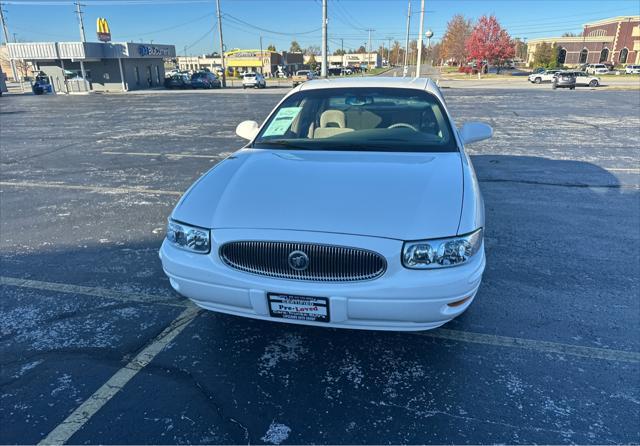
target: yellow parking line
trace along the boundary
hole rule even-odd
[[[62,293],[118,300],[128,302],[135,302],[164,305],[184,308],[190,304],[188,300],[180,301],[176,297],[168,296],[157,296],[139,293],[121,292],[116,290],[98,287],[93,287],[70,284],[55,282],[50,282],[4,276],[0,276],[0,285],[4,285],[37,290],[50,291]]]
[[[147,365],[194,320],[200,310],[194,306],[190,306],[183,311],[170,325],[124,367],[119,370],[103,385],[77,408],[60,424],[38,443],[39,445],[64,444],[106,404],[133,378]]]
[[[617,172],[627,172],[640,173],[640,168],[604,168],[607,170]]]
[[[512,337],[440,328],[432,331],[411,332],[415,335],[462,342],[536,351],[540,353],[549,353],[613,361],[630,362],[640,362],[640,353],[636,352],[574,345],[555,342]],[[48,282],[0,276],[0,285],[7,285],[25,288],[84,295],[96,297],[183,307],[190,305],[188,301],[167,301],[166,297],[132,293],[124,293],[104,288],[75,285],[53,282]]]
[[[174,191],[153,189],[132,188],[124,187],[109,187],[97,186],[73,185],[58,183],[38,182],[16,181],[0,181],[0,186],[36,188],[53,188],[73,190],[80,190],[101,193],[111,194],[116,193],[120,194],[139,193],[161,195],[169,195],[180,196],[184,193],[178,191]]]
[[[226,157],[227,155],[216,154],[206,155],[199,154],[177,153],[167,153],[145,152],[123,152],[103,151],[102,154],[111,155],[120,155],[143,156],[161,156],[173,158],[198,158],[213,159],[217,158]]]
[[[615,350],[611,349],[582,346],[546,341],[495,335],[440,328],[432,331],[416,332],[414,334],[435,338],[471,343],[489,345],[503,347],[531,350],[541,353],[549,353],[582,357],[592,359],[596,359],[625,362],[640,362],[640,353],[632,351]]]

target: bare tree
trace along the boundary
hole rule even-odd
[[[317,45],[311,45],[305,49],[304,52],[305,55],[313,55],[317,56],[321,54],[321,48]]]

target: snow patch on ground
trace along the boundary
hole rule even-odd
[[[279,423],[272,422],[269,427],[265,435],[260,439],[268,443],[278,445],[287,439],[291,431],[289,427],[283,424]]]
[[[303,354],[307,353],[308,349],[303,346],[303,341],[301,336],[291,334],[287,334],[281,338],[274,341],[266,347],[264,352],[259,361],[259,373],[263,376],[267,375],[280,363],[284,361],[293,362],[298,361]]]
[[[14,373],[13,378],[18,378],[22,376],[30,370],[36,367],[43,362],[45,361],[43,360],[35,360],[37,361],[30,362],[21,366],[20,370],[15,374]]]

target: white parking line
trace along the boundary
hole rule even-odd
[[[549,353],[613,361],[628,362],[640,362],[640,353],[636,352],[574,345],[555,342],[495,335],[439,328],[431,331],[411,332],[415,335],[462,342],[510,348],[515,348],[535,351],[541,353]],[[123,293],[113,290],[95,287],[88,287],[59,283],[20,279],[11,277],[0,276],[0,285],[8,285],[30,289],[46,290],[74,294],[80,294],[95,297],[177,306],[189,306],[190,302],[161,302],[163,298],[141,294]]]
[[[197,158],[214,159],[228,156],[227,154],[223,155],[219,154],[204,155],[200,154],[178,153],[166,153],[144,152],[123,152],[103,151],[102,154],[111,155],[120,155],[143,156],[160,156],[172,158]]]
[[[64,444],[85,424],[133,378],[161,352],[165,347],[179,335],[198,314],[200,310],[194,306],[190,306],[183,311],[170,325],[124,367],[116,372],[113,376],[75,410],[60,424],[55,428],[42,440],[38,443],[39,445]]]
[[[182,196],[182,192],[166,190],[120,187],[87,186],[81,185],[73,185],[57,183],[37,182],[15,181],[0,181],[0,186],[36,188],[53,188],[73,190],[79,190],[110,194],[116,193],[120,194],[137,193],[141,193],[159,195],[167,195]]]
[[[116,290],[98,287],[92,287],[54,282],[41,281],[4,276],[0,276],[0,285],[5,285],[23,288],[56,292],[94,297],[111,299],[128,302],[135,302],[180,307],[184,308],[189,305],[188,300],[180,301],[176,297],[169,296],[156,296],[138,293],[121,292]]]

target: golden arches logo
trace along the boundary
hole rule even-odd
[[[109,26],[107,20],[104,18],[99,17],[97,20],[97,31],[98,39],[102,41],[106,42],[111,40],[111,36]]]

